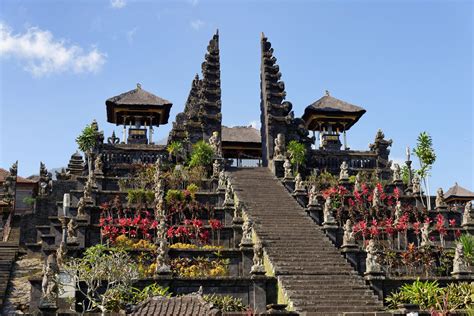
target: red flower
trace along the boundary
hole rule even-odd
[[[192,225],[197,228],[201,228],[203,225],[203,224],[202,220],[196,219],[195,219],[192,221]]]
[[[449,222],[449,226],[454,227],[456,224],[456,220],[454,219],[450,219]]]
[[[395,230],[393,227],[393,220],[390,218],[385,221],[385,230],[387,234],[392,235],[394,234]]]
[[[418,221],[412,224],[415,234],[417,234],[417,236],[420,232],[420,229],[421,223]]]
[[[396,187],[393,192],[395,199],[398,200],[400,196],[400,192],[398,188]]]
[[[210,219],[209,222],[210,225],[212,230],[217,230],[222,228],[223,226],[222,222],[216,219]]]
[[[455,232],[455,237],[458,238],[461,236],[461,232],[460,229],[456,229]]]
[[[173,237],[175,232],[174,231],[174,227],[170,227],[167,231],[167,234],[168,238],[172,238]]]
[[[355,204],[355,203],[353,199],[351,198],[349,198],[348,201],[349,204],[352,208]]]
[[[200,240],[204,243],[205,243],[209,240],[210,236],[210,234],[208,230],[205,230],[201,232],[200,231],[199,236]]]

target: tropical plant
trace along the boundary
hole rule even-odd
[[[127,195],[127,200],[129,204],[133,204],[135,203],[139,205],[141,205],[145,204],[150,205],[154,200],[154,192],[150,190],[140,189],[129,189]]]
[[[226,295],[225,296],[221,295],[212,294],[210,295],[204,295],[203,298],[206,302],[211,303],[218,308],[221,312],[235,312],[246,311],[250,308],[244,304],[243,305],[242,299],[233,297],[234,296]]]
[[[231,260],[227,259],[217,258],[215,259],[199,257],[195,258],[178,258],[171,260],[171,269],[177,276],[186,278],[205,277],[226,276],[229,272],[228,266]]]
[[[437,300],[441,293],[441,289],[439,286],[438,281],[420,281],[418,278],[416,281],[410,284],[404,284],[398,292],[392,294],[387,297],[386,301],[391,308],[397,308],[399,304],[414,304],[418,305],[422,309],[428,309],[436,306]]]
[[[177,141],[173,141],[166,148],[169,154],[169,157],[170,161],[173,160],[173,156],[175,158],[175,162],[178,162],[178,159],[183,155],[184,149],[183,145],[181,142]]]
[[[159,296],[164,297],[170,297],[169,288],[165,288],[161,287],[155,283],[153,283],[140,290],[134,287],[116,287],[112,289],[107,293],[108,298],[107,307],[106,305],[107,311],[114,312],[118,312],[126,309],[127,305],[135,305],[140,303],[146,300],[151,297]]]
[[[200,166],[202,167],[209,168],[210,167],[212,163],[212,159],[214,155],[214,152],[212,148],[209,144],[202,140],[194,144],[189,163],[189,166],[192,167]]]
[[[427,193],[426,200],[426,205],[430,211],[431,207],[430,190],[429,183],[430,171],[436,159],[436,155],[433,148],[433,142],[431,136],[426,132],[421,132],[417,139],[417,144],[413,151],[419,160],[420,168],[417,172],[418,175],[422,181]]]
[[[97,146],[98,133],[91,123],[90,125],[86,125],[80,135],[76,138],[76,142],[80,150],[84,152],[88,159],[88,163],[89,173],[91,172],[92,168],[92,157],[91,157],[93,149]]]
[[[300,166],[303,165],[306,159],[306,149],[305,145],[294,140],[293,140],[288,143],[287,149],[292,165],[296,167],[296,171],[298,171]]]
[[[465,256],[469,261],[469,265],[474,265],[474,236],[469,234],[464,234],[459,237],[459,238],[458,242],[462,244],[463,246],[463,251]]]
[[[139,277],[136,265],[126,251],[115,248],[108,248],[102,244],[98,244],[87,249],[82,258],[74,258],[64,263],[63,268],[75,285],[77,291],[81,293],[85,299],[77,304],[82,306],[84,312],[100,310],[99,311],[103,312],[115,309],[116,305],[111,303],[116,300],[116,293],[121,292],[121,293],[131,291],[132,283]]]

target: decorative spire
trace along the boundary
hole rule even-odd
[[[326,96],[330,96],[330,94],[329,90],[325,90],[325,94]]]
[[[135,85],[137,86],[137,90],[141,90],[141,85],[142,84],[138,83]]]

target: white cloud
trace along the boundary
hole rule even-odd
[[[70,72],[77,73],[96,72],[102,67],[106,60],[106,54],[101,52],[97,48],[93,48],[88,52],[84,52],[83,48],[76,45],[69,45],[62,40],[57,40],[50,31],[40,29],[36,27],[29,28],[25,33],[13,34],[11,28],[0,21],[0,56],[16,58],[24,63],[24,69],[37,77],[53,73]]]
[[[249,126],[250,126],[256,129],[260,129],[260,121],[254,120],[250,122],[249,121]]]
[[[138,27],[134,27],[134,28],[128,31],[127,32],[127,40],[129,44],[132,44],[134,39],[134,37],[138,29]]]
[[[116,9],[120,9],[126,6],[126,0],[110,0],[110,4],[112,8]]]
[[[205,22],[199,19],[195,20],[194,20],[190,22],[190,26],[195,30],[197,31],[201,29],[205,24]]]

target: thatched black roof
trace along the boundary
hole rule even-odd
[[[474,192],[472,192],[458,185],[458,183],[454,183],[456,184],[448,190],[444,195],[446,200],[474,200]]]
[[[349,103],[333,97],[326,90],[326,95],[321,98],[308,106],[306,108],[302,117],[309,127],[314,127],[309,125],[315,124],[312,122],[310,122],[315,115],[321,117],[329,117],[332,119],[336,119],[341,116],[341,122],[345,122],[345,129],[347,130],[359,120],[362,115],[367,111],[363,108]]]
[[[153,297],[140,304],[136,310],[131,313],[131,315],[136,316],[172,315],[221,315],[221,312],[211,304],[206,302],[201,295],[195,294],[186,295],[177,297]]]
[[[260,131],[256,129],[251,126],[242,126],[230,127],[222,126],[222,142],[227,142],[250,143],[261,143]]]
[[[154,124],[166,124],[168,121],[169,113],[172,103],[167,100],[157,96],[141,88],[141,84],[137,84],[137,88],[110,98],[106,100],[107,112],[107,121],[113,123],[122,124],[122,122],[117,122],[117,117],[115,108],[124,108],[129,109],[130,115],[136,114],[148,114],[147,111],[152,110],[152,112],[158,112],[153,110],[159,110],[160,115],[157,116],[158,121]]]

